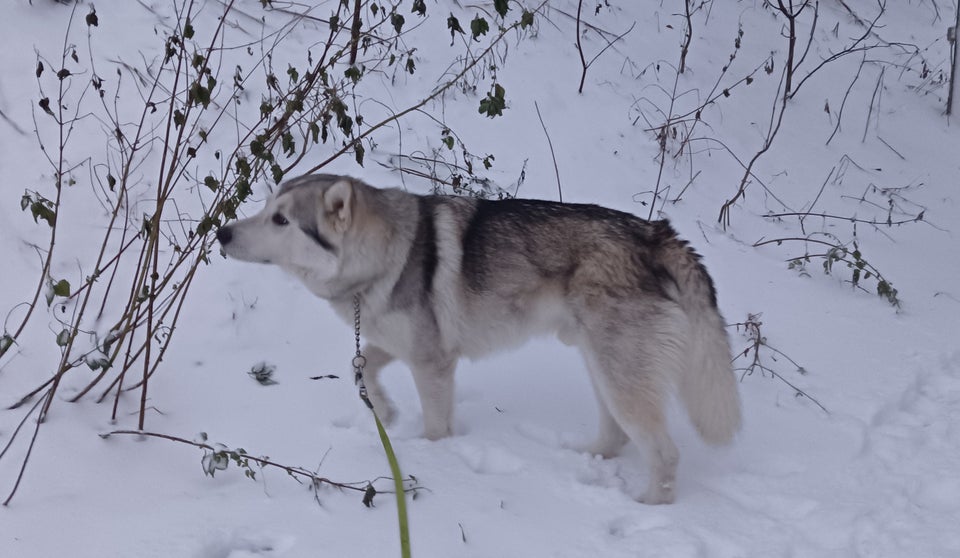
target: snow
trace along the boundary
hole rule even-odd
[[[719,449],[703,445],[678,408],[671,412],[671,429],[681,453],[676,504],[648,507],[634,501],[646,483],[645,459],[633,445],[615,459],[602,460],[569,449],[593,436],[596,425],[593,394],[577,352],[547,338],[458,368],[456,436],[433,443],[424,439],[415,389],[402,365],[392,364],[383,376],[400,412],[389,431],[402,468],[424,488],[408,503],[414,556],[960,557],[960,258],[956,235],[960,228],[960,134],[944,112],[947,88],[935,76],[951,67],[945,32],[954,7],[932,0],[890,3],[876,34],[890,42],[917,45],[919,54],[896,48],[871,50],[860,78],[850,86],[863,56],[855,53],[823,68],[789,102],[781,131],[757,165],[745,198],[734,205],[729,228],[716,223],[720,205],[736,191],[746,162],[763,144],[784,58],[783,22],[761,1],[710,2],[694,16],[694,34],[674,116],[701,104],[728,63],[722,89],[757,68],[772,54],[777,66],[705,110],[690,152],[664,165],[662,184],[672,201],[686,185],[681,201],[656,206],[704,256],[730,324],[759,313],[766,341],[805,368],[802,374],[784,358],[764,361],[828,411],[775,378],[756,372],[741,379],[745,426],[733,445]],[[157,438],[98,434],[137,427],[138,391],[123,396],[117,421],[110,421],[110,402],[66,402],[90,377],[81,371],[66,381],[41,429],[18,493],[0,512],[0,557],[118,556],[211,558],[399,555],[393,495],[380,493],[368,509],[358,493],[326,487],[314,493],[278,469],[258,469],[255,482],[234,466],[205,477],[199,449]],[[216,257],[196,277],[170,351],[151,383],[146,430],[238,448],[340,482],[374,480],[389,473],[372,418],[357,398],[351,378],[352,330],[289,276]],[[491,77],[485,70],[476,94],[451,90],[442,105],[431,104],[475,154],[496,154],[489,176],[512,192],[525,165],[521,196],[557,199],[554,162],[533,103],[538,105],[555,151],[565,201],[600,203],[646,217],[659,170],[657,140],[644,123],[667,112],[684,24],[681,3],[605,2],[585,5],[584,20],[615,35],[637,26],[591,65],[580,96],[573,0],[550,1],[532,37],[510,37],[495,78],[506,88],[507,110],[493,121],[476,113]],[[34,289],[49,228],[16,209],[24,190],[52,191],[53,173],[32,131],[37,127],[50,152],[51,127],[37,106],[36,53],[58,63],[72,7],[44,0],[14,0],[0,19],[0,146],[4,185],[0,209],[0,307],[8,329],[18,322]],[[804,276],[785,262],[805,253],[800,243],[753,247],[757,241],[827,231],[849,240],[854,226],[843,219],[764,219],[766,213],[808,210],[823,185],[812,211],[885,221],[888,200],[924,221],[889,227],[857,224],[856,236],[864,257],[897,287],[902,308],[851,287],[842,271],[826,276],[815,258]],[[52,274],[77,284],[103,233],[102,206],[91,197],[91,165],[106,153],[105,128],[88,119],[75,130],[69,157],[79,184],[68,189],[62,243]],[[160,52],[164,30],[175,21],[173,2],[97,3],[100,26],[91,31],[98,74],[112,79],[117,59],[136,66]],[[461,46],[449,47],[448,11],[467,23],[477,10],[438,0],[406,44],[416,46],[417,73],[382,82],[382,100],[397,110],[430,93]],[[0,358],[0,404],[7,407],[52,375],[60,354],[52,339],[62,327],[41,301],[39,312],[14,351]],[[440,147],[438,125],[414,116],[380,134],[362,169],[348,156],[323,170],[357,175],[372,183],[426,191],[427,183],[377,165],[401,149],[406,153]],[[843,5],[869,20],[878,12],[873,0],[821,1],[819,25],[806,69],[864,33]],[[284,68],[325,36],[324,23],[295,26],[274,65]],[[34,425],[31,419],[0,461],[0,499],[13,488]],[[78,5],[70,39],[86,66],[88,2]],[[0,446],[6,446],[31,404],[0,412]],[[258,361],[276,365],[275,385],[261,386],[246,374]],[[247,40],[258,19],[237,15],[231,41]],[[588,59],[608,44],[595,33],[583,35]],[[215,20],[221,4],[206,2],[197,29]],[[729,328],[735,351],[751,345],[740,330]],[[258,1],[237,2],[244,14],[263,14]],[[245,212],[256,210],[266,191],[259,183]],[[330,146],[318,146],[308,159],[314,164],[329,155]],[[827,146],[848,86],[840,130]],[[743,29],[742,45],[731,63],[737,29]],[[263,25],[276,26],[284,17],[271,12]],[[325,18],[336,2],[327,2],[314,13]],[[388,109],[367,104],[369,120]],[[49,96],[55,84],[47,73],[41,80]],[[136,111],[136,97],[117,101]]]

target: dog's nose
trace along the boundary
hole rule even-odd
[[[222,245],[226,245],[230,243],[232,239],[232,231],[229,226],[225,226],[218,229],[216,233],[216,236],[218,240]]]

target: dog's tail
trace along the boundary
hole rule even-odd
[[[685,365],[679,379],[679,395],[696,429],[707,443],[717,445],[729,443],[741,427],[741,411],[737,380],[731,365],[731,351],[723,319],[717,307],[714,285],[698,255],[684,241],[676,240],[667,250],[673,254],[667,254],[668,270],[676,281],[679,292],[679,303],[687,317],[688,329],[688,345]]]

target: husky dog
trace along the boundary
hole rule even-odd
[[[359,294],[366,355],[365,381],[371,401],[381,418],[388,422],[396,412],[377,379],[381,369],[396,358],[410,367],[420,397],[426,437],[433,440],[452,435],[455,368],[460,357],[474,358],[513,345],[538,334],[554,333],[566,344],[578,347],[584,356],[599,406],[599,436],[584,450],[609,458],[630,439],[645,449],[651,466],[649,485],[641,501],[652,504],[673,502],[678,453],[665,425],[665,406],[672,388],[676,388],[696,429],[709,444],[729,443],[741,423],[739,398],[724,321],[718,311],[714,286],[699,257],[665,221],[647,221],[622,212],[595,206],[516,199],[493,201],[447,196],[419,196],[397,189],[378,189],[350,177],[318,174],[287,180],[257,215],[220,228],[216,234],[227,256],[245,261],[274,264],[301,280],[314,295],[328,300],[341,318],[352,324],[354,296]]]

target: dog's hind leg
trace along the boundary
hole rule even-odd
[[[395,357],[379,347],[366,343],[361,353],[367,358],[363,376],[369,398],[377,415],[384,424],[390,424],[396,415],[395,406],[385,392],[379,380],[379,376],[384,367],[393,361]]]
[[[442,360],[417,363],[411,365],[412,372],[421,403],[423,415],[425,437],[431,440],[435,440],[452,435],[454,396],[454,372],[456,365],[456,359]]]
[[[678,451],[668,432],[664,407],[670,387],[674,384],[683,364],[681,321],[675,319],[669,310],[650,308],[647,314],[650,326],[644,329],[624,328],[621,320],[599,324],[591,329],[590,348],[595,364],[594,383],[600,398],[605,402],[610,414],[620,427],[644,452],[651,468],[646,493],[638,500],[650,504],[672,503],[675,497],[674,488],[679,457]]]
[[[582,349],[583,354],[589,373],[596,397],[599,419],[597,436],[592,442],[586,445],[573,448],[592,455],[598,455],[606,459],[616,456],[628,440],[628,437],[610,411],[605,398],[601,393],[601,388],[598,384],[597,364],[586,349]]]
[[[622,431],[644,451],[649,465],[649,477],[647,491],[639,499],[642,503],[653,504],[673,503],[674,499],[674,488],[679,457],[678,451],[667,430],[665,414],[662,407],[664,398],[662,387],[658,385],[653,376],[642,371],[634,370],[628,379],[617,373],[606,375],[598,384],[598,397],[607,401],[608,414],[619,426]]]
[[[606,459],[617,456],[622,448],[628,440],[628,437],[611,413],[607,406],[606,402],[597,393],[597,399],[599,415],[599,419],[598,434],[591,444],[581,450],[593,455],[598,455]]]
[[[647,491],[638,500],[648,504],[665,504],[674,502],[675,493],[676,472],[679,460],[679,453],[667,430],[665,417],[658,401],[654,401],[660,396],[654,396],[645,401],[639,400],[617,403],[622,426],[629,436],[645,450],[650,469]]]

